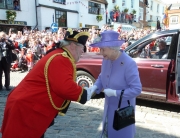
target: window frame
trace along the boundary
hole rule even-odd
[[[153,10],[153,1],[151,1],[151,4],[150,9]]]
[[[67,27],[67,11],[55,10],[55,23],[57,23],[58,24],[58,27]],[[61,22],[59,21],[61,17],[61,16],[65,16],[65,18],[62,19],[65,19],[65,22],[64,25],[60,24]],[[64,13],[65,13],[65,14]],[[64,14],[64,15],[63,15]],[[60,15],[60,16],[59,16]]]
[[[164,5],[162,8],[162,15],[164,12]]]
[[[179,16],[177,15],[172,15],[174,16],[170,16],[170,23],[173,24],[178,24],[179,20]],[[173,20],[176,20],[174,23]]]
[[[157,13],[159,13],[159,4],[157,4]]]
[[[131,8],[134,8],[134,0],[131,0]]]
[[[122,6],[125,7],[126,5],[126,0],[122,0]]]
[[[153,20],[153,16],[151,14],[150,16],[150,20]]]
[[[0,6],[0,9],[14,10],[14,4],[14,0],[2,0],[2,3],[1,3],[0,4],[1,5],[2,4],[2,7]],[[18,1],[19,10],[17,11],[19,11],[20,9],[21,11],[20,0],[15,0]],[[16,11],[18,10],[16,10],[14,11]],[[11,6],[8,6],[9,5]],[[10,7],[10,8],[9,9],[9,7]]]
[[[153,58],[153,54],[154,56],[155,52],[158,52],[159,50],[157,46],[154,46],[154,48],[157,47],[157,48],[156,50],[152,50],[150,51],[152,56],[151,58],[147,58],[139,57],[140,55],[137,56],[132,54],[133,53],[136,51],[138,51],[138,47],[142,49],[144,48],[152,42],[155,41],[160,40],[164,37],[166,37],[166,39],[164,41],[166,42],[167,54],[168,56],[169,54],[169,52],[173,37],[173,35],[171,34],[166,34],[168,35],[159,36],[155,38],[152,38],[146,41],[141,43],[142,44],[137,44],[136,47],[131,48],[133,49],[128,50],[129,54],[129,56],[130,56],[135,59],[138,58],[140,58],[146,60],[150,60],[148,59],[155,60],[162,60],[166,59],[167,60],[169,59],[167,55],[167,58],[159,58],[161,59],[157,58]],[[167,43],[166,40],[168,37],[171,37],[170,43]]]
[[[66,2],[66,0],[53,0],[53,2],[61,4],[65,4]]]
[[[101,4],[89,1],[88,4],[88,13],[90,14],[94,14],[97,15],[102,13],[100,13],[101,11]],[[95,5],[96,5],[96,6],[95,7]]]
[[[144,9],[141,7],[139,7],[139,11],[140,19],[141,20],[145,19],[143,17],[144,13]]]

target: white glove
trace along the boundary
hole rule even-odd
[[[91,98],[92,94],[90,90],[90,88],[86,87],[83,88],[87,90],[87,100],[88,102]]]
[[[116,94],[116,90],[110,89],[104,89],[104,93],[109,97],[114,96],[118,96]]]
[[[97,90],[97,86],[95,85],[93,85],[93,86],[89,88],[92,94]]]

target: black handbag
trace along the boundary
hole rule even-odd
[[[125,107],[121,109],[120,108],[122,100],[122,96],[124,92],[124,91],[123,89],[120,96],[119,105],[118,103],[118,108],[119,109],[115,110],[113,123],[113,127],[115,130],[119,130],[130,125],[135,123],[135,114],[134,107],[130,105],[130,101],[129,100],[127,101],[129,106]]]

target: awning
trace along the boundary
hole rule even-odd
[[[23,26],[27,26],[27,22],[25,21],[15,21],[11,22],[7,20],[0,20],[0,25],[12,25]]]

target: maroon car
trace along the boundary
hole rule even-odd
[[[135,60],[138,66],[141,81],[142,85],[142,94],[137,98],[141,98],[150,100],[154,100],[163,102],[167,102],[175,104],[180,104],[180,30],[167,30],[165,31],[159,31],[148,35],[141,39],[136,41],[125,49],[125,52]],[[99,74],[101,70],[102,56],[95,53],[84,53],[81,58],[77,65],[77,83],[82,86],[86,86],[88,87],[93,85]],[[157,43],[162,40],[166,42],[166,53],[160,58],[153,57],[158,50]],[[149,50],[149,55],[145,57],[141,56],[143,51],[144,50]]]

